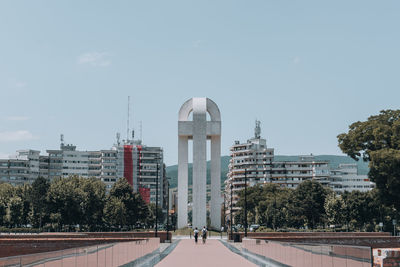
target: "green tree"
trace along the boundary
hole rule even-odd
[[[54,180],[50,185],[46,199],[49,205],[50,219],[59,227],[66,226],[71,227],[72,225],[81,224],[83,221],[84,212],[83,211],[82,205],[84,202],[84,195],[83,191],[80,187],[80,178],[76,176],[66,178],[59,178]]]
[[[106,224],[110,227],[116,227],[120,228],[126,225],[127,225],[128,219],[127,213],[127,209],[121,199],[114,197],[110,197],[112,198],[108,198],[105,204],[104,211],[104,220]]]
[[[342,225],[345,221],[345,214],[346,206],[344,201],[340,195],[336,195],[335,193],[331,193],[326,197],[324,205],[325,210],[328,223],[336,225]]]
[[[308,180],[301,183],[294,191],[293,195],[293,199],[294,209],[293,208],[294,215],[302,219],[305,225],[311,228],[315,228],[319,224],[324,223],[325,212],[324,205],[326,196],[329,192],[329,190],[323,187],[320,183],[313,180]]]
[[[21,226],[22,221],[23,207],[23,203],[22,199],[18,196],[14,196],[9,199],[9,201],[7,209],[7,214],[6,216],[8,224],[11,227],[17,227]]]
[[[268,184],[262,187],[263,190],[261,194],[263,199],[259,201],[256,209],[256,213],[257,223],[275,229],[285,227],[287,227],[288,216],[289,208],[288,210],[289,200],[289,196],[291,195],[291,191],[288,189],[284,189],[275,184]]]
[[[346,210],[345,214],[348,216],[346,221],[348,221],[349,226],[351,230],[362,230],[365,226],[371,219],[371,212],[369,209],[369,204],[371,200],[368,196],[368,192],[362,192],[355,190],[356,191],[346,192],[342,195],[342,197],[345,203]]]
[[[14,187],[10,184],[6,183],[2,183],[1,185],[0,183],[0,225],[5,225],[7,221],[7,211],[10,200],[14,195]]]
[[[103,212],[105,203],[105,199],[106,191],[105,184],[100,180],[96,178],[82,178],[79,180],[82,196],[82,200],[81,206],[83,215],[83,219],[81,223],[88,227],[89,231],[93,231],[101,228],[102,223],[103,219]]]
[[[48,208],[49,210],[48,204],[46,200],[47,193],[50,185],[46,179],[42,177],[38,177],[32,184],[32,188],[31,188],[29,196],[29,200],[31,204],[31,222],[34,227],[42,228],[43,223],[45,223],[48,216]]]
[[[22,202],[21,224],[26,225],[30,223],[31,204],[30,193],[31,195],[32,186],[29,184],[23,184],[25,185],[18,186],[16,189],[16,195],[20,197]]]
[[[369,162],[370,171],[369,176],[372,181],[376,183],[376,186],[379,191],[380,198],[388,205],[393,205],[399,212],[400,208],[400,130],[400,110],[383,110],[378,115],[370,116],[367,121],[361,122],[359,121],[349,125],[349,132],[338,135],[339,148],[345,153],[356,160],[362,159]]]
[[[146,226],[150,227],[154,227],[155,226],[156,212],[156,207],[155,203],[150,203],[149,206],[149,211],[148,215],[146,219]],[[157,208],[158,216],[158,224],[161,224],[165,219],[164,213],[162,211],[161,207],[158,206]]]
[[[124,204],[126,211],[126,222],[125,226],[127,226],[130,228],[134,228],[138,224],[146,223],[144,222],[149,214],[149,208],[138,193],[133,193],[133,189],[129,184],[124,178],[120,178],[112,187],[108,196],[107,201],[109,201],[115,198],[122,202]]]

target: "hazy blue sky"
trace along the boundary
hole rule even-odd
[[[64,133],[66,142],[76,144],[80,150],[108,149],[114,144],[116,131],[126,137],[127,95],[132,97],[134,125],[138,131],[139,121],[143,121],[143,140],[145,144],[164,147],[167,165],[177,163],[177,124],[178,110],[184,101],[195,96],[212,98],[219,106],[223,119],[222,154],[227,155],[234,140],[244,141],[253,135],[254,119],[262,121],[262,134],[277,154],[342,154],[337,146],[336,135],[347,130],[349,124],[385,109],[398,109],[400,99],[400,0],[368,1],[296,1],[292,0],[258,1],[187,1],[9,1],[0,1],[0,155],[4,157],[18,149],[57,149],[59,145],[59,134]]]

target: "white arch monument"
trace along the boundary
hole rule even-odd
[[[188,140],[193,139],[193,187],[192,196],[193,200],[192,211],[192,226],[200,228],[206,225],[206,183],[207,167],[206,163],[207,139],[211,139],[211,200],[210,207],[211,227],[215,229],[220,229],[221,225],[221,199],[220,192],[221,184],[220,180],[221,170],[220,162],[221,146],[221,120],[219,108],[211,99],[205,98],[193,98],[186,101],[179,110],[178,133],[179,138],[178,145],[178,228],[186,227],[188,223]],[[193,112],[193,120],[189,121],[188,119],[191,112]],[[207,112],[209,113],[211,120],[207,122]]]

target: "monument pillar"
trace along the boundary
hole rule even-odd
[[[206,225],[207,219],[206,215],[207,193],[207,167],[206,163],[207,147],[207,139],[211,139],[211,201],[210,205],[211,227],[219,230],[221,218],[220,212],[221,204],[220,161],[220,155],[221,145],[220,141],[221,129],[221,122],[219,109],[213,101],[207,98],[192,98],[185,102],[182,106],[179,112],[178,131],[179,138],[178,149],[178,229],[187,226],[188,185],[188,140],[193,138],[193,168],[192,207],[192,226],[200,228]],[[187,121],[191,112],[193,112],[193,121]],[[210,115],[211,120],[207,122],[207,111]]]
[[[178,142],[178,209],[178,213],[182,215],[178,217],[178,228],[182,228],[187,226],[188,220],[188,205],[187,207],[188,199],[188,193],[187,195],[188,189],[188,138],[184,136],[180,136]]]

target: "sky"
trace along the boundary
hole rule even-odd
[[[60,134],[64,134],[66,143],[76,144],[79,150],[109,149],[115,142],[116,132],[126,139],[127,119],[127,97],[131,98],[131,123],[138,137],[141,120],[143,144],[163,147],[166,165],[177,164],[177,123],[179,107],[188,99],[195,97],[209,97],[220,107],[222,122],[222,155],[228,155],[230,146],[237,140],[244,142],[253,136],[255,120],[261,120],[262,135],[278,155],[321,154],[341,155],[336,136],[347,131],[351,122],[362,121],[384,109],[399,109],[400,94],[400,0],[370,1],[325,1],[263,0],[241,1],[232,0],[170,1],[38,1],[0,0],[0,157],[6,157],[20,149],[58,149]]]

